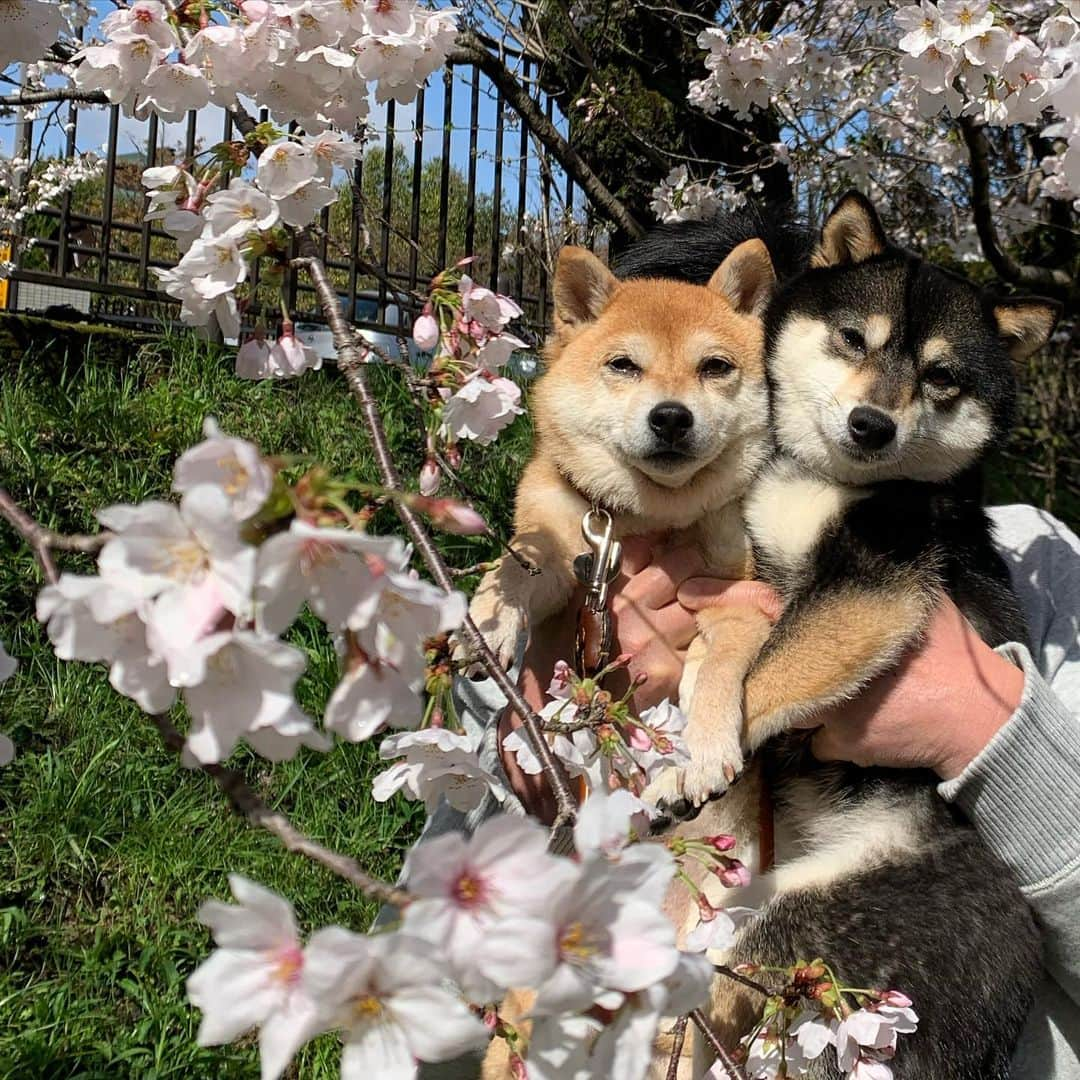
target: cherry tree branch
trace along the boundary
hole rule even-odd
[[[382,484],[390,490],[401,490],[401,481],[388,447],[379,409],[368,384],[365,359],[366,343],[357,341],[344,318],[332,283],[310,237],[302,240],[302,258],[313,284],[332,332],[339,366],[360,406],[371,440]],[[483,669],[505,695],[514,711],[519,715],[555,797],[557,814],[552,830],[552,850],[569,850],[571,843],[570,829],[575,819],[576,804],[565,769],[552,752],[543,734],[541,719],[528,704],[501,666],[471,618],[467,616],[461,629],[466,641]],[[454,589],[451,573],[421,522],[407,505],[396,501],[395,508],[435,582],[448,593]]]
[[[528,124],[531,132],[537,137],[589,197],[594,206],[602,211],[631,238],[641,238],[646,230],[610,190],[550,121],[518,79],[492,51],[469,30],[458,34],[456,46],[448,55],[448,60],[453,63],[474,65],[486,74],[501,92],[504,99]]]
[[[411,900],[407,892],[369,875],[356,860],[326,847],[300,832],[284,815],[269,808],[250,787],[239,772],[218,764],[200,764],[201,771],[211,777],[236,810],[252,824],[274,835],[288,851],[318,863],[355,886],[368,897],[401,909]],[[152,717],[166,746],[178,755],[184,749],[185,739],[164,714]]]
[[[676,1020],[673,1035],[673,1043],[665,1080],[678,1080],[679,1067],[689,1018],[685,1016],[681,1016]]]
[[[59,575],[51,555],[48,539],[51,534],[25,513],[14,501],[5,489],[0,488],[0,513],[23,538],[33,552],[47,581],[52,584],[58,580]]]
[[[697,1009],[691,1012],[689,1016],[715,1054],[729,1080],[746,1080],[746,1075],[744,1070],[719,1040],[701,1009]]]
[[[971,201],[975,227],[984,254],[997,275],[1007,282],[1041,290],[1056,297],[1067,299],[1075,292],[1076,286],[1065,270],[1022,264],[1002,248],[994,222],[990,198],[990,173],[988,144],[983,130],[970,116],[960,116],[958,123],[968,150],[971,175]]]
[[[42,90],[21,90],[16,93],[0,97],[0,108],[10,108],[68,101],[85,104],[106,105],[110,102],[103,91],[80,89],[76,87],[55,87]]]

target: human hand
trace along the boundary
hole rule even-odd
[[[761,583],[698,577],[705,565],[698,549],[685,546],[668,548],[655,538],[634,537],[624,540],[621,572],[609,590],[616,653],[632,655],[627,669],[614,672],[608,686],[617,697],[626,691],[630,680],[646,674],[647,678],[634,692],[634,708],[639,712],[667,698],[676,701],[687,649],[697,632],[696,611],[726,603],[755,603],[775,620],[782,608],[777,595]],[[577,593],[568,608],[534,630],[523,662],[520,687],[529,704],[538,711],[546,701],[546,690],[556,661],[572,659],[576,611],[581,607],[582,593]],[[547,822],[554,818],[554,802],[544,776],[523,774],[513,753],[502,753],[502,761],[512,788],[530,812]],[[500,744],[507,734],[521,726],[521,720],[512,709],[506,709],[499,725]]]
[[[848,761],[860,766],[930,768],[943,779],[957,777],[1015,711],[1023,694],[1024,673],[985,644],[952,601],[946,599],[934,614],[922,643],[911,650],[894,670],[877,677],[857,698],[815,715],[800,726],[818,727],[811,744],[814,755],[824,761]]]

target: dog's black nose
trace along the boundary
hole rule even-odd
[[[866,406],[859,406],[851,410],[848,419],[848,428],[854,442],[861,448],[869,450],[880,450],[892,441],[896,433],[896,424],[888,415],[874,408]]]
[[[656,405],[650,412],[648,416],[649,425],[655,435],[669,445],[674,445],[684,438],[694,423],[693,413],[681,403],[669,401]]]

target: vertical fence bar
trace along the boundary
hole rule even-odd
[[[521,297],[524,290],[524,276],[525,256],[523,244],[523,235],[526,211],[529,147],[529,126],[524,116],[519,116],[520,130],[518,164],[519,174],[517,216],[513,242],[516,248],[514,285],[515,297]],[[523,62],[523,77],[527,88],[530,76],[530,61],[526,58]]]
[[[453,125],[453,116],[452,112],[454,72],[452,65],[447,65],[443,78],[444,90],[443,125],[440,170],[439,216],[440,224],[437,251],[437,269],[441,269],[447,265],[447,245],[451,145],[451,136]]]
[[[548,280],[547,263],[548,251],[547,240],[550,235],[551,223],[551,191],[553,178],[550,165],[543,153],[538,152],[537,157],[541,173],[541,208],[544,246],[541,254],[538,287],[540,295],[539,316],[539,328],[542,333],[546,329],[548,318]],[[550,123],[553,117],[553,99],[548,95],[545,105],[546,117]]]
[[[412,170],[412,199],[409,238],[410,242],[408,264],[409,291],[415,291],[417,285],[422,186],[423,146],[425,122],[425,92],[422,87],[418,93],[414,117],[414,150]]]
[[[197,136],[197,113],[193,110],[187,114],[187,125],[185,143],[185,161],[191,163],[195,156]]]
[[[348,287],[350,307],[350,313],[355,314],[357,294],[357,285],[361,224],[364,212],[362,183],[363,179],[363,155],[359,155],[356,159],[352,174],[352,179],[349,247],[350,257]]]
[[[71,190],[66,190],[62,198],[60,212],[56,272],[63,277],[68,274],[69,245],[71,226]],[[68,109],[68,129],[66,135],[66,156],[69,160],[75,156],[77,143],[77,124],[78,110],[77,103],[70,101]]]
[[[149,286],[149,262],[151,243],[151,222],[146,219],[144,214],[142,222],[140,240],[139,281],[140,287],[146,290]],[[157,114],[151,111],[148,125],[147,136],[147,148],[145,164],[145,168],[151,168],[155,166],[159,124]]]
[[[492,205],[489,287],[496,291],[499,287],[499,272],[501,257],[501,216],[504,122],[503,98],[501,90],[496,91],[496,119]]]
[[[475,211],[479,104],[481,72],[479,68],[474,66],[471,88],[470,109],[469,154],[467,176],[465,229],[464,240],[464,256],[472,256],[475,236]]]
[[[299,254],[299,247],[296,235],[292,233],[289,244],[289,271],[287,277],[286,302],[290,315],[295,319],[298,297],[298,290],[299,270],[292,264]],[[298,127],[297,121],[290,121],[287,132],[291,135],[295,133]]]
[[[20,157],[30,162],[33,149],[33,121],[20,116],[16,124],[15,133],[16,156]],[[12,310],[17,310],[19,305],[19,283],[17,277],[13,277],[9,282],[8,299],[8,307]],[[18,182],[19,189],[24,190],[30,176],[30,171],[28,167]],[[25,82],[25,64],[20,69],[20,73],[23,77],[20,81],[20,85]],[[25,225],[21,224],[19,228],[19,234],[23,232]]]
[[[108,264],[111,239],[116,177],[116,167],[119,115],[120,107],[114,105],[109,110],[109,126],[107,142],[107,151],[105,183],[103,202],[98,279],[100,285],[108,282]]]
[[[392,211],[393,207],[393,187],[394,167],[396,102],[391,97],[386,106],[386,126],[382,204],[382,226],[380,252],[380,263],[384,277],[379,281],[378,292],[378,311],[377,316],[380,322],[386,323],[387,288],[384,280],[389,268]]]

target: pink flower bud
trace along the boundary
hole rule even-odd
[[[750,874],[746,867],[738,860],[725,858],[723,865],[716,867],[713,872],[725,887],[732,888],[747,886],[750,881]]]
[[[528,1075],[525,1061],[518,1054],[512,1054],[510,1062],[511,1077],[515,1080],[528,1080]]]
[[[651,749],[653,745],[651,737],[645,730],[638,726],[633,724],[628,724],[626,728],[629,745],[633,748],[640,751],[647,751]]]
[[[726,834],[719,834],[712,836],[704,837],[703,840],[717,851],[722,853],[730,850],[735,847],[737,842],[734,836]]]
[[[430,314],[424,313],[415,320],[413,328],[413,339],[418,348],[424,351],[434,350],[439,341],[439,327],[435,318]]]
[[[431,457],[427,457],[420,471],[419,478],[419,490],[423,496],[433,496],[439,488],[441,480],[441,471],[437,462]]]
[[[422,498],[416,501],[416,508],[428,515],[436,526],[447,532],[459,535],[481,535],[487,532],[486,524],[480,514],[465,504],[453,499]]]
[[[900,1008],[909,1008],[912,1004],[912,1000],[904,994],[895,990],[888,990],[881,993],[880,998],[881,1003],[886,1004]]]

